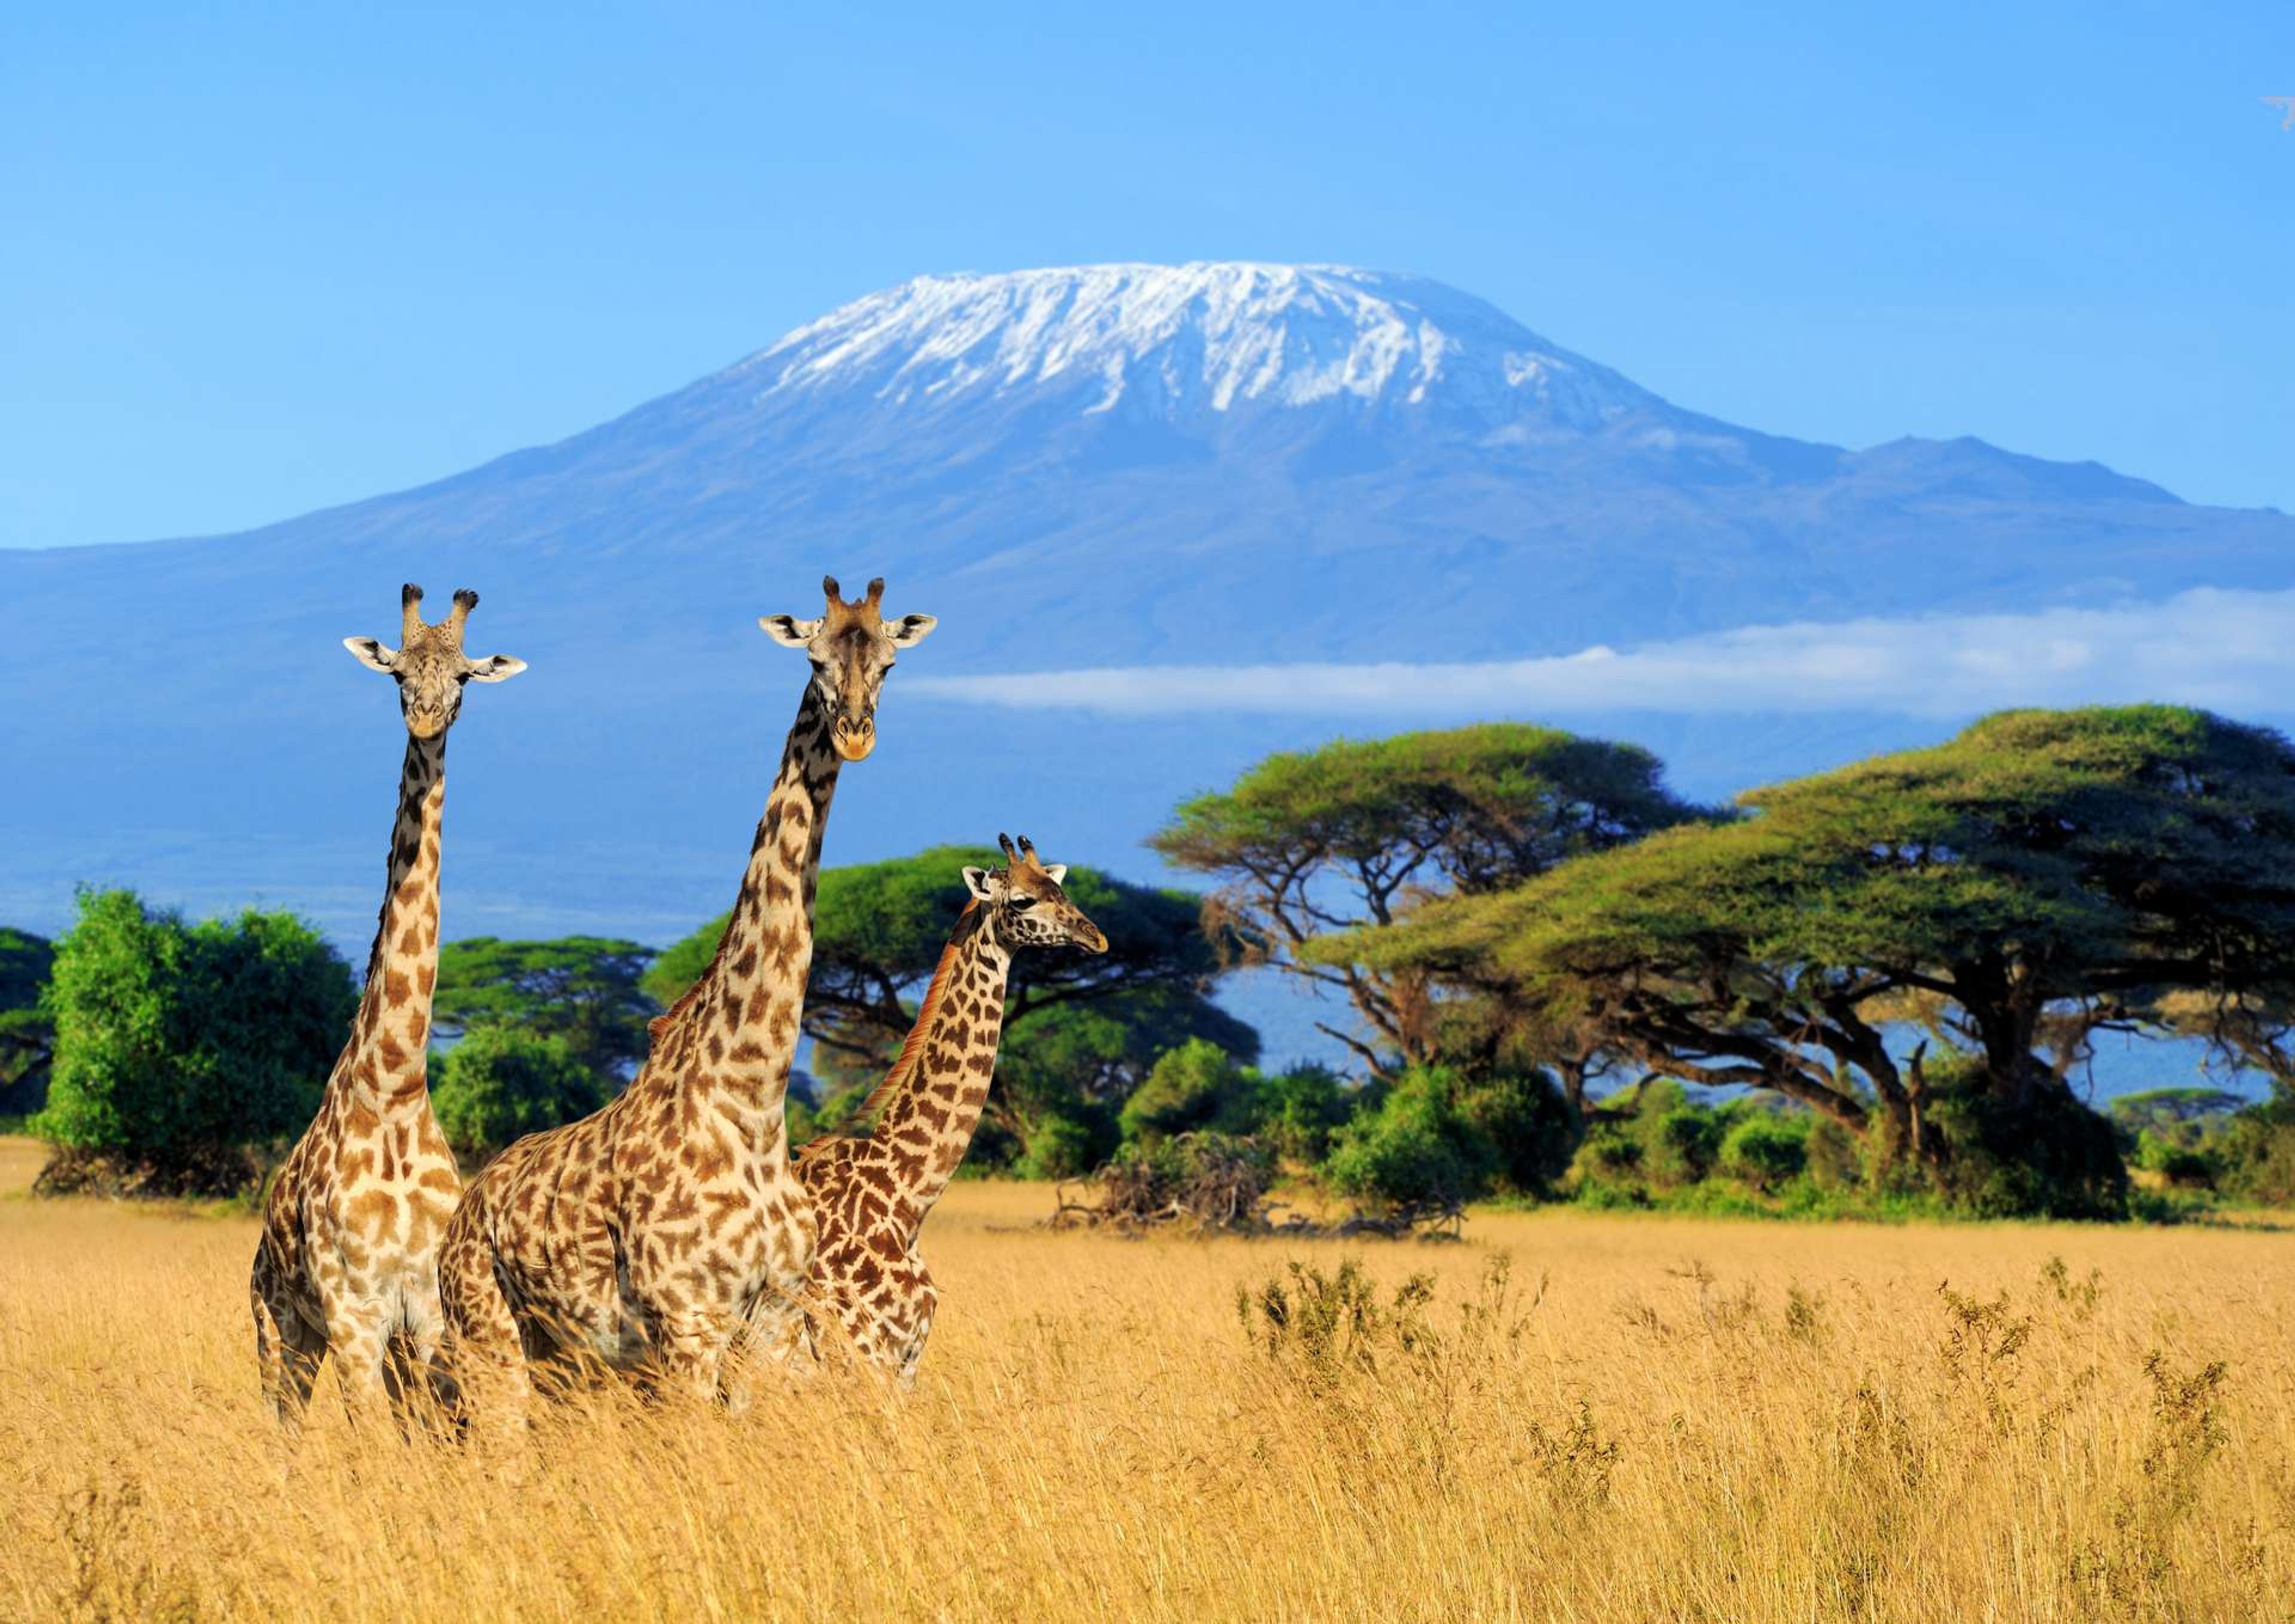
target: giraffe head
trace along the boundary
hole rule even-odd
[[[1024,836],[1017,842],[1000,833],[999,843],[1008,861],[1001,870],[968,867],[962,870],[968,889],[988,915],[989,926],[1005,947],[1074,945],[1093,953],[1104,952],[1108,945],[1103,934],[1067,897],[1060,885],[1068,869],[1065,864],[1041,865],[1031,842]]]
[[[883,578],[871,579],[863,600],[846,603],[834,577],[823,577],[826,611],[821,618],[803,621],[787,614],[761,616],[758,624],[777,643],[806,650],[813,669],[813,685],[831,721],[833,747],[843,759],[856,762],[868,756],[875,743],[875,713],[885,676],[895,662],[895,653],[921,641],[937,624],[935,616],[912,614],[887,622],[880,614]]]
[[[466,681],[502,681],[526,669],[525,661],[500,654],[472,660],[462,653],[463,630],[469,613],[478,602],[477,592],[465,589],[454,593],[450,615],[437,625],[425,625],[420,614],[423,589],[411,583],[403,586],[401,645],[394,649],[370,637],[347,637],[344,644],[362,665],[395,678],[408,731],[418,739],[440,737],[455,721]]]

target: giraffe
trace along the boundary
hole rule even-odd
[[[437,1269],[439,1243],[461,1184],[454,1163],[434,1118],[426,1085],[426,1056],[439,937],[438,891],[445,743],[468,681],[501,682],[526,669],[524,661],[500,654],[472,661],[462,653],[465,623],[478,596],[457,591],[447,619],[427,626],[421,616],[421,588],[403,586],[400,647],[354,636],[344,643],[362,665],[395,679],[407,735],[381,911],[360,1003],[314,1120],[282,1166],[265,1198],[264,1228],[251,1271],[250,1293],[264,1392],[289,1436],[298,1434],[314,1378],[330,1352],[355,1420],[369,1420],[383,1398],[403,1402],[416,1375],[435,1375],[441,1326]]]
[[[753,1337],[784,1362],[801,1352],[819,1357],[819,1315],[831,1318],[859,1355],[910,1386],[931,1326],[938,1293],[916,1248],[920,1227],[966,1155],[987,1098],[998,1049],[1011,954],[1022,947],[1075,945],[1095,953],[1107,950],[1106,937],[1062,891],[1066,865],[1041,865],[1030,841],[998,836],[1008,864],[1001,871],[967,867],[962,874],[970,895],[943,953],[913,1026],[893,1065],[860,1109],[862,1118],[882,1110],[870,1134],[819,1137],[797,1152],[796,1173],[813,1208],[819,1239],[800,1313],[760,1314]]]
[[[880,616],[881,578],[853,603],[825,579],[826,613],[814,622],[772,615],[758,623],[779,644],[805,649],[813,665],[753,845],[736,903],[711,964],[690,990],[651,1024],[649,1055],[628,1089],[589,1118],[519,1140],[476,1177],[449,1226],[440,1266],[456,1374],[480,1424],[515,1435],[533,1390],[529,1359],[555,1365],[592,1357],[621,1367],[645,1366],[662,1383],[702,1397],[716,1396],[723,1355],[736,1328],[760,1296],[801,1288],[814,1245],[811,1213],[791,1171],[782,1114],[813,945],[812,912],[825,823],[841,762],[864,759],[875,745],[875,711],[886,670],[937,624],[931,616]]]

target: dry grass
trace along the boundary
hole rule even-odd
[[[945,1300],[918,1390],[904,1401],[838,1380],[818,1383],[744,1416],[641,1408],[612,1393],[554,1419],[523,1488],[454,1448],[349,1437],[325,1388],[300,1459],[282,1468],[257,1408],[243,1292],[252,1224],[77,1203],[0,1199],[0,1614],[28,1618],[1115,1618],[1664,1620],[2286,1618],[2295,1554],[2295,1282],[2284,1238],[2244,1233],[1781,1227],[1556,1215],[1477,1216],[1462,1247],[1303,1245],[1008,1233],[1049,1208],[1043,1188],[960,1186],[927,1237]],[[1359,1258],[1377,1291],[1364,1313],[1318,1319],[1344,1257]],[[1237,1292],[1282,1277],[1288,1332],[1238,1323]],[[1433,1275],[1433,1301],[1393,1310],[1397,1287],[1415,1270]],[[1497,1247],[1515,1260],[1504,1301],[1487,1282]],[[0,1147],[0,1176],[29,1175],[22,1152]]]

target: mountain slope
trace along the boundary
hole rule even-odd
[[[1900,441],[1861,452],[1772,437],[1681,409],[1466,294],[1420,278],[1329,267],[1196,264],[921,278],[845,306],[726,369],[596,428],[437,482],[233,536],[0,555],[0,666],[15,758],[45,763],[0,812],[0,918],[53,925],[77,878],[133,877],[205,907],[259,894],[314,908],[339,934],[356,936],[395,755],[387,691],[339,653],[342,635],[388,630],[401,579],[482,592],[473,644],[528,657],[533,675],[475,699],[457,739],[449,929],[585,926],[658,934],[721,907],[802,672],[753,630],[758,612],[813,609],[821,573],[888,576],[892,606],[936,613],[943,627],[903,670],[963,673],[1134,663],[1480,659],[1616,647],[1763,622],[2008,608],[2214,586],[2284,586],[2295,520],[2196,506],[2096,465],[2044,462],[1972,441]],[[1334,724],[1205,717],[1104,724],[904,703],[894,682],[882,751],[840,798],[832,861],[1025,826],[1049,850],[1143,870],[1134,842],[1180,795],[1222,779],[1263,749],[1327,735]],[[1706,794],[1839,754],[1839,732],[1758,719],[1678,730],[1681,776]]]

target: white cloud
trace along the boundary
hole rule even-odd
[[[1998,615],[1759,625],[1621,651],[1599,645],[1569,656],[1476,663],[1121,667],[919,680],[909,691],[980,704],[1142,714],[1197,712],[1451,714],[1642,710],[1675,713],[1873,712],[1950,717],[2013,705],[2056,706],[2149,700],[2193,703],[2235,713],[2295,709],[2295,593],[2196,589],[2158,603]]]

